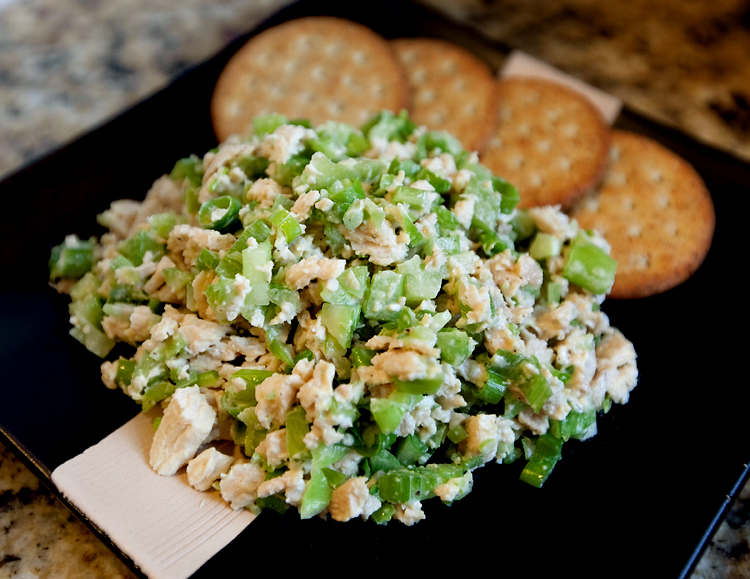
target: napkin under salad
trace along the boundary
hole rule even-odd
[[[105,386],[123,391],[146,411],[161,405],[149,461],[155,473],[168,477],[186,467],[188,482],[199,491],[218,492],[233,509],[297,508],[302,518],[327,515],[340,522],[359,517],[383,524],[394,519],[410,526],[424,518],[421,502],[434,497],[449,505],[471,491],[474,470],[488,463],[525,462],[520,480],[540,488],[560,458],[563,442],[596,435],[596,416],[626,401],[638,378],[635,349],[599,309],[617,270],[605,240],[594,231],[585,231],[554,206],[517,210],[519,190],[486,168],[452,136],[415,125],[405,113],[381,112],[359,128],[333,121],[317,126],[275,114],[255,118],[250,137],[234,137],[202,156],[184,158],[153,184],[144,201],[118,200],[97,219],[108,232],[85,241],[72,234],[51,251],[50,280],[60,292],[70,293],[70,334],[105,361],[100,365]]]

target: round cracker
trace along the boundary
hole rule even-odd
[[[346,122],[358,126],[383,109],[397,112],[408,107],[408,88],[404,72],[388,41],[362,25],[336,17],[307,17],[290,21],[268,29],[249,40],[229,61],[217,81],[211,104],[212,120],[217,137],[221,142],[233,134],[247,134],[253,118],[261,114],[280,113],[290,118],[307,118],[315,125],[330,120]]]
[[[495,80],[488,65],[465,49],[444,41],[427,38],[405,38],[392,41],[395,51],[406,71],[411,92],[410,119],[433,130],[444,130],[457,137],[466,150],[476,151],[483,148],[493,131],[497,120],[497,100],[495,94]]]
[[[600,189],[576,205],[570,212],[583,228],[598,230],[612,246],[611,254],[618,262],[616,280],[609,296],[615,298],[640,298],[663,292],[684,282],[699,268],[709,251],[715,227],[715,212],[713,202],[704,182],[695,169],[681,157],[648,137],[624,131],[613,131],[611,163]]]
[[[519,208],[546,205],[559,205],[567,207],[593,189],[601,180],[605,172],[610,144],[610,129],[600,112],[583,94],[553,81],[529,77],[514,76],[499,80],[497,85],[499,106],[497,129],[480,155],[480,160],[496,174],[511,182],[519,189],[521,197]]]

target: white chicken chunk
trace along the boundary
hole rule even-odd
[[[200,491],[207,491],[212,485],[220,476],[228,471],[233,461],[232,457],[226,455],[212,447],[210,447],[188,462],[187,469],[188,482],[191,486]]]
[[[247,462],[236,464],[232,467],[227,474],[221,475],[221,479],[219,487],[222,498],[235,510],[243,508],[249,505],[255,501],[257,497],[257,492],[259,488],[264,481],[266,473],[259,465]]]
[[[155,433],[150,452],[150,466],[158,475],[169,476],[174,474],[193,457],[203,442],[209,437],[216,419],[216,413],[197,386],[178,389],[173,396]]]

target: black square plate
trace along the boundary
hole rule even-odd
[[[489,465],[475,472],[474,492],[450,508],[436,501],[425,502],[426,520],[410,528],[394,523],[384,527],[358,521],[343,524],[318,520],[300,521],[294,509],[282,516],[268,511],[194,575],[207,578],[225,570],[249,573],[260,564],[264,572],[367,570],[384,573],[408,570],[474,573],[480,565],[527,576],[631,577],[642,571],[653,577],[684,577],[745,476],[750,456],[747,413],[750,391],[739,364],[744,305],[733,293],[741,284],[742,245],[740,201],[750,182],[750,166],[625,110],[615,125],[649,135],[689,160],[706,180],[716,205],[717,227],[713,246],[702,268],[682,286],[658,296],[634,301],[605,301],[604,311],[637,347],[641,379],[629,402],[599,419],[599,435],[588,441],[567,443],[555,471],[541,491],[517,481],[521,465]],[[328,13],[361,22],[388,38],[423,35],[446,38],[486,55],[504,55],[509,50],[418,6],[396,0],[374,3],[305,0],[284,10],[212,59],[184,74],[167,88],[106,124],[0,183],[2,262],[0,357],[2,385],[0,432],[49,485],[49,473],[132,418],[139,408],[121,393],[107,390],[100,382],[98,361],[68,335],[67,298],[56,294],[46,283],[49,249],[72,231],[84,237],[99,234],[94,218],[116,198],[142,198],[151,183],[183,156],[204,153],[216,144],[209,116],[209,102],[216,78],[231,54],[254,32],[294,17]]]

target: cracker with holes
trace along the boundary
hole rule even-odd
[[[429,129],[448,131],[460,140],[465,149],[473,151],[483,148],[495,127],[497,115],[497,100],[495,96],[495,80],[488,65],[465,49],[441,40],[422,38],[404,39],[391,41],[406,71],[411,92],[410,118],[419,124],[426,125]]]
[[[217,82],[211,104],[211,117],[217,137],[221,142],[233,134],[247,134],[252,119],[261,114],[280,113],[290,118],[307,118],[315,125],[330,120],[346,122],[358,126],[382,109],[398,112],[409,105],[408,85],[403,70],[388,41],[362,25],[335,17],[308,17],[295,20],[267,29],[250,40],[230,59]]]
[[[480,154],[480,160],[496,174],[511,182],[519,189],[521,196],[519,207],[550,205],[568,207],[598,185],[604,175],[611,140],[609,127],[599,111],[583,94],[556,82],[531,77],[513,76],[497,81],[498,125],[484,150]]]
[[[583,228],[596,228],[612,246],[611,255],[618,261],[617,274],[610,296],[616,298],[639,298],[663,292],[684,282],[699,268],[710,248],[715,226],[715,213],[712,200],[701,177],[684,159],[647,137],[624,131],[613,131],[611,163],[601,188],[577,204],[569,212]]]

